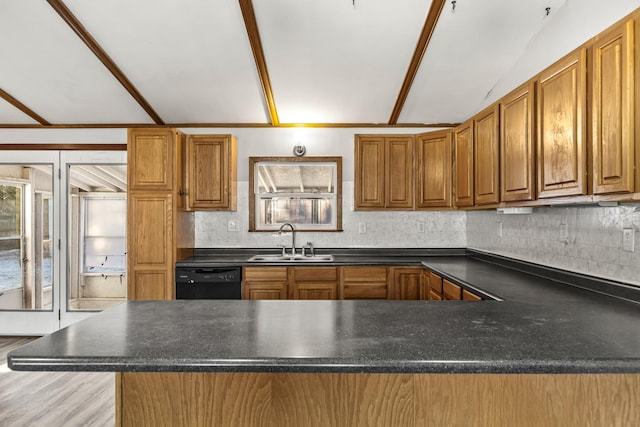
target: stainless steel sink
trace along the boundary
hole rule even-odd
[[[264,255],[256,255],[248,259],[248,262],[269,263],[278,263],[282,262],[291,263],[299,263],[328,262],[332,262],[334,258],[332,255],[321,255],[303,256],[299,254],[293,255],[279,255],[268,254]]]

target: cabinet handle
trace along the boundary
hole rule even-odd
[[[186,193],[182,188],[180,189],[178,194],[181,196],[185,196],[186,194]]]

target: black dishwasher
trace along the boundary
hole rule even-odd
[[[241,267],[176,267],[176,299],[241,299]]]

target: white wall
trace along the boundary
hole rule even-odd
[[[492,211],[475,211],[467,213],[467,243],[469,247],[500,254],[515,258],[610,279],[628,282],[640,285],[640,205],[622,205],[618,207],[574,207],[534,208],[533,213],[529,215],[502,215]],[[634,228],[635,252],[626,252],[622,250],[622,228]],[[498,223],[502,223],[502,237],[498,237]],[[561,229],[566,226],[566,235]]]
[[[526,50],[508,73],[499,78],[491,93],[478,109],[480,111],[528,80],[564,56],[624,17],[640,7],[640,0],[567,0],[565,5],[553,15],[537,36],[531,40]]]
[[[183,129],[189,133],[233,133],[238,139],[238,210],[234,212],[196,212],[196,247],[277,247],[277,243],[289,243],[290,235],[279,236],[275,233],[248,232],[248,156],[291,156],[294,144],[301,143],[307,147],[307,156],[343,156],[343,232],[319,233],[300,232],[297,243],[310,241],[317,247],[464,247],[466,243],[466,214],[462,212],[365,212],[353,210],[354,150],[354,135],[369,133],[400,133],[415,134],[430,130],[422,128],[417,129],[289,128],[266,129],[262,128],[233,129]],[[239,222],[240,231],[228,231],[228,224],[231,220]],[[366,233],[358,233],[360,222],[365,224]]]
[[[0,144],[127,144],[127,129],[113,128],[115,129],[0,129]]]
[[[232,133],[238,137],[239,160],[238,212],[196,212],[196,247],[276,247],[279,242],[286,243],[288,236],[280,236],[270,233],[248,233],[248,156],[290,156],[294,143],[306,144],[308,156],[343,156],[343,215],[344,233],[300,233],[298,242],[312,241],[316,247],[462,247],[466,246],[565,269],[579,271],[597,276],[640,284],[640,215],[631,204],[613,208],[589,207],[555,208],[536,208],[532,215],[499,215],[494,211],[452,212],[365,212],[353,210],[353,142],[355,133],[420,133],[426,129],[365,129],[233,128],[229,129],[183,129],[189,133]],[[126,129],[0,129],[0,143],[126,143]],[[635,227],[635,253],[621,251],[623,227]],[[239,221],[241,231],[231,232],[226,229],[229,220]],[[567,224],[568,239],[560,239],[560,224]],[[497,222],[502,222],[503,232],[502,239],[496,236]],[[359,222],[366,225],[366,234],[357,233]],[[418,232],[421,222],[424,226],[424,232]]]

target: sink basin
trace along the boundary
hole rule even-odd
[[[323,255],[303,256],[299,254],[295,255],[277,255],[269,254],[267,255],[256,255],[248,259],[248,262],[276,263],[283,262],[289,263],[322,262],[333,262],[333,255]]]

